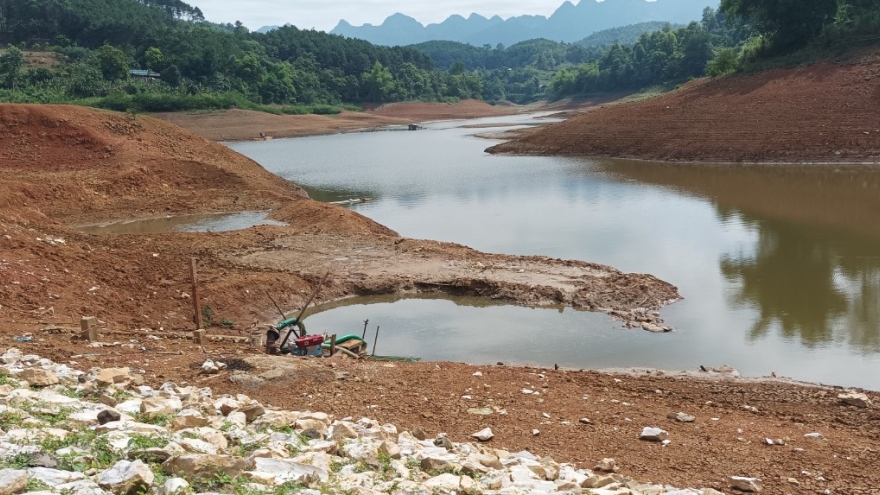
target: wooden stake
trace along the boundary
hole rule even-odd
[[[202,315],[198,290],[197,267],[197,260],[194,256],[191,260],[192,297],[195,316],[194,320],[197,330],[203,328]]]
[[[377,326],[376,334],[375,336],[372,353],[372,354],[370,355],[375,356],[375,352],[376,346],[378,340],[379,330],[379,328],[381,327]]]
[[[81,326],[82,336],[92,342],[98,341],[98,333],[96,325],[96,317],[82,317],[81,322]]]
[[[338,335],[334,334],[330,337],[330,356],[332,356],[335,354],[336,346],[336,340],[337,336]]]

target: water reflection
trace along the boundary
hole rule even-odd
[[[332,329],[356,326],[366,318],[401,337],[392,340],[418,345],[411,332],[443,336],[432,343],[440,359],[487,361],[485,348],[502,361],[516,360],[583,367],[652,366],[670,369],[694,368],[702,364],[730,364],[749,376],[770,373],[880,389],[880,167],[819,167],[675,164],[545,157],[488,156],[483,151],[488,143],[472,136],[484,130],[445,123],[426,131],[374,133],[235,144],[236,148],[283,177],[305,185],[313,197],[330,201],[367,195],[376,199],[351,208],[405,236],[456,242],[484,251],[590,260],[627,271],[651,273],[678,286],[685,300],[663,309],[663,317],[679,331],[659,336],[623,330],[604,315],[504,307],[474,308],[441,301],[402,301],[340,308],[310,317]],[[475,340],[485,344],[487,339],[504,345],[469,347],[457,342]]]
[[[846,342],[865,352],[880,353],[880,230],[877,225],[880,214],[880,174],[875,167],[834,167],[806,166],[785,168],[776,166],[665,164],[624,161],[604,162],[605,169],[621,176],[673,188],[679,191],[711,198],[722,221],[729,221],[735,217],[758,233],[754,253],[728,252],[723,254],[718,264],[729,285],[727,296],[732,304],[757,309],[757,315],[749,334],[751,340],[761,340],[776,328],[784,338],[798,338],[806,346]]]

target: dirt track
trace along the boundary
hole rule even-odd
[[[875,50],[857,62],[842,64],[825,63],[807,67],[774,70],[754,75],[699,80],[686,84],[679,90],[640,102],[607,105],[557,124],[524,133],[521,137],[490,148],[491,153],[604,156],[665,160],[734,162],[880,162],[880,54]]]
[[[325,410],[341,416],[371,416],[435,433],[445,431],[458,441],[484,426],[492,425],[498,446],[531,451],[591,468],[601,457],[616,456],[624,472],[641,480],[688,486],[713,486],[728,493],[727,475],[762,476],[768,493],[877,493],[880,416],[876,408],[860,409],[838,404],[836,390],[803,387],[782,382],[703,381],[653,374],[612,376],[603,373],[438,363],[394,364],[267,358],[244,344],[209,343],[201,347],[163,334],[191,328],[190,257],[200,259],[201,299],[218,319],[234,320],[235,330],[212,327],[210,333],[257,334],[275,315],[265,290],[280,296],[282,306],[297,309],[327,268],[333,268],[333,281],[319,293],[321,301],[361,294],[428,291],[479,294],[528,305],[557,304],[618,311],[626,318],[653,318],[649,311],[678,296],[674,288],[648,275],[623,274],[611,268],[582,262],[485,254],[457,245],[406,239],[352,211],[304,199],[302,191],[218,144],[156,120],[69,107],[0,105],[0,307],[2,348],[12,345],[11,336],[31,332],[37,340],[16,346],[60,361],[128,365],[142,370],[153,385],[169,379],[209,385],[219,391],[244,392],[272,405]],[[91,221],[211,211],[272,210],[275,219],[292,221],[292,227],[259,227],[231,233],[96,236],[79,233],[67,225]],[[227,361],[255,376],[277,376],[266,383],[231,381],[230,371],[208,379],[195,370],[207,356]],[[94,350],[76,337],[75,330],[81,315],[98,315],[105,340],[122,344]],[[636,439],[642,426],[660,426],[671,432],[673,444],[665,448]],[[697,415],[696,423],[677,424],[665,418],[667,413],[679,411]],[[492,405],[508,413],[476,417],[467,409]],[[784,446],[766,446],[764,438],[788,438]],[[157,341],[134,331],[140,327],[162,335]],[[803,434],[820,431],[828,440],[808,440]],[[523,394],[522,388],[541,390],[542,396]],[[42,331],[49,327],[61,328],[57,334]],[[587,416],[591,425],[577,422]]]

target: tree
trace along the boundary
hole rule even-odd
[[[752,21],[754,27],[770,41],[771,45],[779,49],[792,49],[802,46],[819,34],[824,26],[833,22],[838,8],[838,0],[721,0],[720,10],[728,14],[746,18]]]
[[[364,94],[367,100],[375,102],[384,102],[390,100],[395,91],[395,83],[392,75],[389,70],[382,65],[379,61],[376,61],[369,72],[365,72],[362,76],[362,81],[364,88]]]
[[[144,56],[146,67],[150,70],[161,73],[168,65],[164,55],[160,49],[155,47],[150,47],[145,51]]]
[[[105,43],[98,52],[99,67],[104,78],[109,81],[114,81],[129,78],[130,57],[120,49]]]
[[[0,56],[0,79],[5,87],[14,88],[24,62],[24,58],[21,50],[14,46],[10,46],[4,54]]]

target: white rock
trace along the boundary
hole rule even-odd
[[[422,485],[431,492],[450,493],[455,493],[460,489],[461,483],[461,477],[455,475],[450,473],[444,473],[426,480]]]
[[[730,477],[731,483],[731,488],[746,492],[760,492],[763,488],[761,480],[757,478],[742,477],[736,476]]]
[[[494,436],[494,435],[490,427],[488,427],[473,434],[471,436],[482,442],[490,441]]]
[[[267,479],[267,474],[271,482],[278,485],[288,482],[301,483],[309,485],[319,482],[326,482],[329,478],[329,474],[326,470],[313,466],[298,463],[290,460],[282,459],[254,458],[255,467],[254,471],[248,473],[250,475],[254,473],[260,473],[264,476],[256,476],[256,478],[263,479]]]
[[[28,475],[27,471],[11,469],[0,469],[0,495],[7,495],[20,493],[24,492],[27,483]]]
[[[851,405],[860,408],[866,408],[871,406],[872,404],[866,394],[862,393],[850,392],[842,393],[837,396],[840,402],[847,405]]]
[[[147,491],[151,487],[154,480],[154,475],[150,469],[146,464],[139,460],[131,461],[123,460],[118,462],[108,469],[99,474],[97,480],[98,485],[102,488],[110,490],[117,494],[122,494],[135,493],[139,491]]]
[[[641,433],[639,438],[642,440],[654,442],[661,442],[667,439],[669,433],[659,428],[653,427],[645,427]]]
[[[18,362],[22,357],[22,353],[19,349],[15,348],[10,348],[2,355],[0,355],[0,363],[7,364],[14,364]]]
[[[37,479],[52,487],[85,479],[85,475],[78,472],[73,472],[41,467],[27,468],[28,477]]]
[[[156,495],[178,495],[186,492],[190,485],[185,479],[176,477],[167,479],[163,485],[158,488]]]

